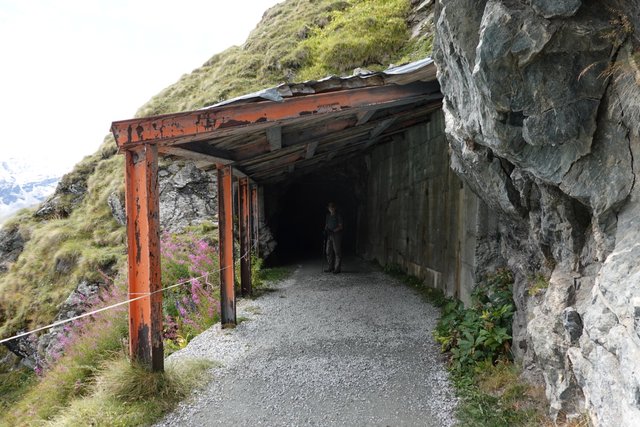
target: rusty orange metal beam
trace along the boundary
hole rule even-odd
[[[241,177],[239,180],[239,189],[238,193],[239,199],[239,234],[240,242],[241,266],[240,270],[241,280],[241,292],[243,296],[249,296],[252,294],[251,273],[251,241],[250,218],[249,189],[249,181],[247,177]]]
[[[156,145],[146,144],[126,151],[125,160],[126,211],[127,221],[129,298],[136,298],[146,295],[150,296],[129,303],[129,345],[131,359],[154,371],[163,371],[164,365],[162,330],[162,293],[158,292],[161,288],[159,213],[158,166],[158,153]]]
[[[221,322],[223,326],[236,325],[236,303],[234,281],[233,227],[233,172],[231,166],[223,166],[217,169],[218,179],[218,201],[219,255],[220,265]]]
[[[288,98],[281,102],[266,101],[235,105],[228,105],[209,109],[113,122],[111,129],[119,148],[124,149],[145,142],[153,141],[165,145],[171,145],[172,141],[191,136],[200,135],[198,139],[209,134],[213,137],[221,130],[258,124],[263,126],[270,122],[275,122],[307,116],[316,116],[364,107],[371,108],[400,101],[408,103],[429,97],[434,89],[429,85],[418,82],[401,86],[395,85],[370,87]]]

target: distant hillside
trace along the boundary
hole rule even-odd
[[[268,10],[243,46],[233,47],[212,57],[200,67],[156,95],[137,112],[138,117],[200,108],[228,98],[287,81],[322,78],[328,74],[350,74],[354,68],[362,67],[374,70],[427,56],[431,49],[431,30],[429,26],[415,27],[415,22],[424,21],[424,14],[430,14],[431,2],[412,2],[408,0],[288,0]],[[80,283],[102,281],[102,271],[117,272],[123,266],[126,256],[124,227],[115,220],[109,201],[122,200],[123,188],[123,159],[115,154],[115,144],[109,136],[98,152],[79,163],[72,172],[62,178],[54,195],[45,205],[34,211],[24,211],[6,223],[4,236],[18,238],[23,249],[15,262],[11,260],[7,271],[0,270],[0,337],[6,337],[15,332],[47,323],[57,317],[60,305]],[[2,247],[17,247],[0,241],[0,263],[3,257]]]

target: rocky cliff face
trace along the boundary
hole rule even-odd
[[[501,249],[491,259],[500,259],[516,273],[515,300],[519,311],[514,324],[514,348],[530,376],[544,378],[552,414],[560,419],[588,412],[597,425],[637,425],[640,420],[640,262],[640,191],[636,183],[639,156],[640,74],[636,61],[639,56],[640,2],[607,0],[441,0],[437,16],[435,56],[445,102],[446,129],[452,154],[452,166],[501,217]]]

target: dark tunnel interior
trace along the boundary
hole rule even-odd
[[[333,201],[338,205],[338,211],[343,217],[344,227],[342,248],[344,256],[356,254],[356,245],[358,210],[363,202],[363,192],[361,184],[351,168],[351,173],[345,173],[345,169],[333,167],[320,172],[301,176],[293,180],[265,187],[264,200],[267,223],[277,242],[276,250],[266,260],[267,265],[271,266],[287,264],[310,259],[322,259],[323,232],[328,202]]]

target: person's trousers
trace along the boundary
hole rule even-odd
[[[329,269],[335,271],[340,271],[341,269],[342,252],[341,249],[342,237],[342,233],[338,232],[339,233],[330,233],[327,238],[326,245],[326,253],[328,264]]]

